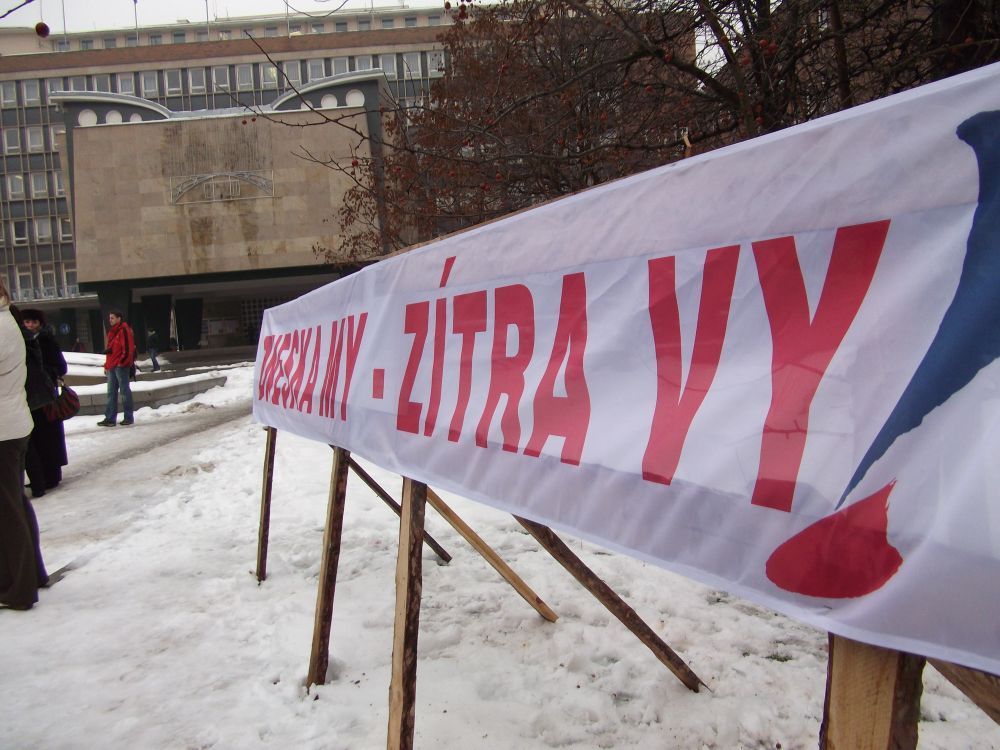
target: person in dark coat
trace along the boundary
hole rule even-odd
[[[156,357],[159,352],[158,334],[151,326],[147,331],[147,352],[151,360],[152,370],[154,372],[158,371],[160,367]]]
[[[47,585],[48,579],[41,553],[37,520],[30,501],[23,493],[23,477],[24,457],[32,425],[25,389],[27,371],[24,339],[17,321],[9,312],[9,293],[0,274],[0,415],[0,551],[0,606],[22,610],[30,609],[38,599],[38,588]]]
[[[33,497],[40,497],[48,490],[58,486],[62,478],[62,469],[68,462],[63,421],[49,422],[42,407],[31,411],[34,425],[29,443],[26,468]],[[50,384],[55,385],[67,372],[67,364],[51,330],[46,324],[44,313],[36,309],[21,310],[21,318],[29,348],[34,342],[41,357],[41,363]]]

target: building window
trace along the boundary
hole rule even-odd
[[[158,76],[156,71],[145,71],[140,74],[141,89],[143,97],[157,96],[159,91],[158,82]]]
[[[61,124],[50,126],[50,142],[52,145],[53,150],[55,150],[58,138],[65,135],[65,125]]]
[[[83,92],[87,91],[87,87],[86,76],[74,76],[69,78],[69,90],[73,92]]]
[[[138,47],[138,36],[135,34],[126,34],[126,47]]]
[[[213,89],[216,91],[229,91],[229,83],[228,66],[214,66],[212,69],[212,73]]]
[[[370,19],[359,19],[357,23],[358,23],[358,31],[371,31],[371,23]]]
[[[99,92],[111,92],[111,79],[110,74],[100,74],[94,76],[94,82],[95,90]]]
[[[150,34],[148,38],[148,42],[150,46],[157,46],[163,44],[162,38],[162,34]]]
[[[17,103],[17,95],[16,82],[12,81],[3,81],[0,85],[0,104],[4,107],[14,107]]]
[[[204,93],[206,90],[206,76],[204,68],[193,68],[188,71],[189,77],[189,85],[191,93]]]
[[[73,236],[70,218],[62,217],[60,219],[60,238],[65,241],[71,240]],[[75,274],[75,266],[74,268],[74,276]]]
[[[440,50],[434,50],[427,53],[428,76],[439,76],[444,74],[445,70],[445,65],[444,52]]]
[[[59,39],[57,42],[57,51],[61,52],[65,52],[70,50],[69,40],[65,39]]]
[[[44,265],[39,267],[42,289],[42,297],[55,298],[58,294],[55,269],[53,265]],[[44,219],[48,227],[48,242],[51,242],[51,223],[49,218]]]
[[[403,53],[403,74],[405,78],[419,78],[421,73],[420,64],[420,52]]]
[[[74,295],[78,293],[77,271],[74,263],[64,263],[63,268],[64,288],[67,295]]]
[[[41,100],[39,80],[33,79],[22,81],[22,90],[23,100],[25,105],[39,105]]]
[[[52,240],[52,232],[51,217],[35,218],[35,233],[36,241],[40,243],[50,243]]]
[[[54,187],[54,192],[55,196],[60,197],[64,195],[65,193],[61,171],[57,170],[52,172]]]
[[[165,93],[168,95],[180,95],[182,92],[182,71],[177,69],[165,71]]]
[[[103,45],[105,49],[113,49],[117,47],[117,39],[113,37],[103,39]]]
[[[311,28],[312,33],[323,33],[325,28],[323,23],[312,23],[310,28]]]
[[[59,92],[64,90],[64,82],[62,78],[52,78],[46,79],[46,90],[49,95],[55,92]]]
[[[19,153],[21,148],[20,141],[20,132],[18,128],[5,128],[3,132],[4,152],[8,154]]]
[[[386,29],[390,29],[394,28],[394,19],[390,18],[381,18],[381,28]]]
[[[278,30],[277,26],[266,26],[264,29],[264,37],[278,37]]]
[[[249,90],[253,89],[253,68],[252,64],[241,64],[236,66],[237,86],[238,90]]]
[[[241,38],[252,38],[255,36],[253,28],[243,28],[241,34]]]
[[[396,74],[396,60],[394,54],[383,54],[379,56],[379,66],[385,73],[388,78],[395,78]]]
[[[66,294],[77,294],[78,290],[76,283],[76,265],[72,263],[63,263],[63,281],[65,284]]]
[[[408,28],[417,27],[417,17],[406,17],[404,20],[404,26]]]
[[[282,63],[282,69],[284,77],[285,85],[289,86],[298,87],[301,82],[300,71],[300,65],[298,61],[286,61]]]
[[[177,44],[182,44],[186,42],[186,31],[172,31],[172,43]]]
[[[276,88],[278,75],[276,66],[270,63],[263,63],[260,68],[261,82],[261,87],[265,89]]]
[[[26,128],[26,136],[28,152],[40,152],[45,150],[44,129],[40,126],[31,126]]]
[[[16,220],[11,222],[11,236],[14,245],[25,245],[28,241],[28,224],[26,220]]]
[[[427,19],[429,26],[436,26],[440,25],[440,16],[434,15],[430,15]]]
[[[288,31],[290,35],[297,35],[302,33],[302,25],[298,23],[289,24]]]
[[[119,93],[129,95],[134,95],[135,90],[133,74],[129,73],[121,73],[117,75],[117,84]]]
[[[30,176],[32,198],[43,198],[48,196],[48,185],[47,174],[43,172],[34,172]]]
[[[225,41],[231,40],[232,36],[232,31],[228,29],[223,29],[218,32],[220,40]]]
[[[363,56],[355,56],[355,70],[362,71],[371,70],[373,66],[372,61],[372,56],[368,55]]]
[[[348,31],[348,25],[346,21],[335,22],[335,32],[342,33]]]
[[[196,33],[196,42],[205,42],[209,41],[209,32],[206,30],[197,30]]]
[[[7,197],[10,199],[22,199],[25,197],[23,176],[19,174],[7,174]]]
[[[32,299],[34,296],[33,290],[34,286],[33,279],[33,274],[31,268],[22,268],[17,268],[17,282],[19,297],[23,300]],[[26,240],[22,244],[26,244]]]
[[[308,78],[310,82],[321,79],[325,77],[325,61],[322,59],[312,59],[307,61],[307,66]]]
[[[81,39],[80,42],[80,50],[90,50],[94,48],[94,43],[93,39]]]
[[[333,69],[333,74],[335,75],[349,72],[349,59],[346,57],[336,57],[332,59]]]

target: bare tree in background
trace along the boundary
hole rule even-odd
[[[386,136],[377,150],[380,158],[360,158],[341,166],[355,181],[336,217],[344,241],[340,247],[319,249],[329,257],[371,257],[690,155],[786,127],[1000,59],[1000,11],[995,0],[734,0],[672,0],[637,2],[518,1],[450,8],[457,21],[441,34],[449,65],[426,98],[385,104]]]

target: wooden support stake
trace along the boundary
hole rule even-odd
[[[550,528],[515,515],[516,520],[572,575],[651,650],[656,657],[691,691],[698,692],[700,685],[704,684],[693,671],[639,616],[614,590],[585,565]]]
[[[389,694],[388,750],[411,750],[413,746],[419,613],[422,590],[422,561],[421,556],[427,486],[405,477],[403,483],[399,546],[395,579],[396,599],[391,680]]]
[[[427,502],[483,557],[542,617],[550,622],[555,622],[559,617],[509,566],[501,557],[430,488],[427,488]]]
[[[272,427],[266,427],[266,440],[259,526],[256,577],[259,583],[265,581],[269,534],[270,512],[272,489],[276,439],[277,430]]]
[[[401,516],[401,508],[387,491],[378,484],[354,459],[350,457],[349,464],[351,468],[381,500],[393,510],[397,516]],[[425,532],[424,537],[425,542],[443,562],[449,563],[453,557],[429,534]]]
[[[329,662],[329,643],[334,599],[341,544],[347,485],[349,452],[334,446],[334,452],[326,523],[315,614],[313,638],[307,681],[307,689],[313,685],[324,683]]]
[[[953,663],[937,660],[929,660],[929,663],[996,722],[1000,725],[1000,677],[989,673],[962,666]]]
[[[819,750],[913,750],[916,746],[924,658],[885,648],[873,646],[830,634],[826,699],[820,733]]]

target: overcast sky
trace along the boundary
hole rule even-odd
[[[286,0],[139,0],[134,5],[133,0],[29,0],[28,4],[15,10],[0,21],[0,26],[29,27],[44,19],[54,34],[63,31],[63,15],[65,11],[65,27],[68,32],[133,27],[137,14],[139,25],[161,24],[186,19],[193,23],[206,22],[206,11],[210,18],[264,14],[285,14]],[[371,6],[371,0],[287,0],[292,13],[298,11],[320,15],[329,13],[341,7],[364,8]],[[405,5],[415,7],[443,6],[443,0],[409,0]],[[15,9],[24,0],[0,0],[0,13]],[[400,7],[405,3],[374,0],[375,7]]]

